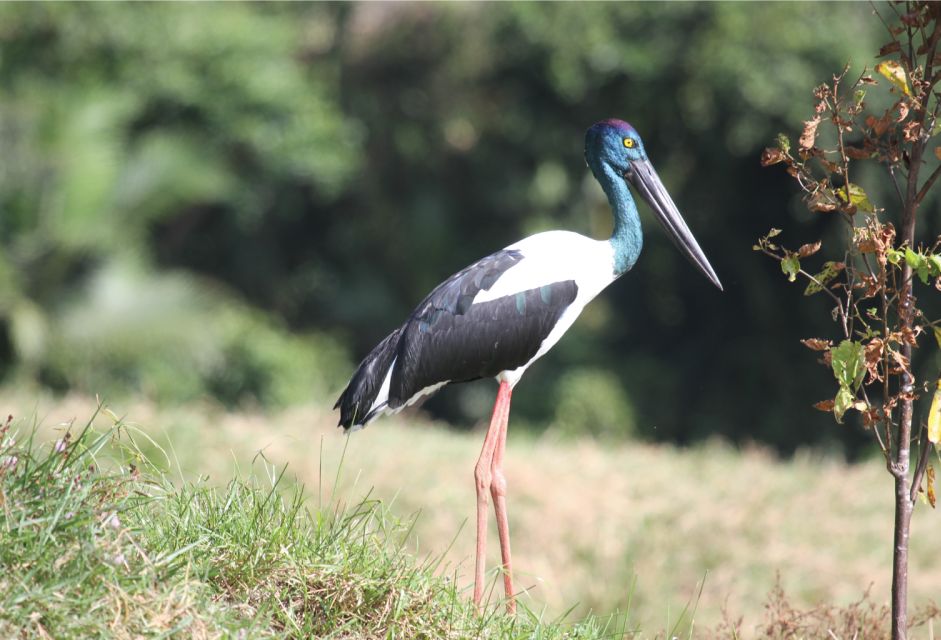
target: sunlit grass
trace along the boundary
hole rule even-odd
[[[405,549],[410,524],[396,519],[378,501],[366,498],[346,506],[332,501],[312,510],[300,486],[285,484],[283,472],[259,459],[256,474],[235,479],[220,487],[200,481],[173,485],[142,453],[133,430],[117,419],[104,430],[86,426],[63,431],[50,442],[39,442],[29,423],[5,421],[0,429],[0,491],[3,543],[0,547],[0,636],[71,638],[165,636],[208,638],[239,633],[238,637],[449,638],[488,637],[501,638],[624,637],[626,618],[592,619],[566,625],[527,608],[516,618],[499,615],[497,606],[478,617],[454,579],[441,572],[441,557],[418,562]]]
[[[521,604],[537,619],[574,621],[593,614],[619,614],[608,630],[641,630],[639,637],[669,634],[699,637],[723,621],[739,621],[744,638],[767,622],[768,596],[780,583],[791,611],[852,605],[870,588],[866,607],[887,605],[891,542],[892,489],[879,462],[853,465],[812,453],[783,462],[762,449],[739,450],[717,443],[686,449],[631,443],[602,446],[595,442],[534,439],[512,431],[507,454],[511,531]],[[262,463],[288,469],[279,485],[286,490],[300,482],[312,512],[331,504],[347,511],[366,501],[379,501],[376,514],[396,523],[388,537],[396,552],[431,570],[453,590],[456,610],[465,612],[472,580],[474,492],[470,474],[482,440],[479,432],[457,433],[409,416],[378,422],[347,439],[334,428],[334,416],[322,407],[301,408],[274,415],[224,412],[209,405],[162,409],[143,403],[114,409],[155,440],[154,445],[138,434],[137,445],[179,484],[185,477],[202,490],[224,492],[233,476],[243,477]],[[920,507],[915,517],[912,545],[911,599],[914,606],[934,599],[941,588],[941,563],[930,535],[936,513]],[[0,408],[19,405],[36,414],[46,426],[88,414],[95,404],[84,398],[18,401],[0,396]],[[501,618],[498,546],[492,534],[487,552],[492,616]]]

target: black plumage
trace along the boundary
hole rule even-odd
[[[424,390],[446,382],[460,382],[495,376],[502,371],[516,369],[532,359],[565,310],[576,298],[577,286],[574,280],[560,281],[476,304],[472,302],[481,291],[489,291],[502,275],[524,258],[517,250],[503,250],[482,259],[454,275],[437,287],[419,304],[406,322],[383,340],[361,363],[334,408],[340,407],[340,425],[346,428],[366,423],[384,408],[399,409]],[[393,366],[387,402],[372,409],[390,367]]]

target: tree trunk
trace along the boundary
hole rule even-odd
[[[914,506],[909,477],[910,468],[914,391],[914,376],[907,371],[903,371],[900,381],[900,410],[896,444],[896,454],[890,465],[895,482],[895,506],[892,599],[892,640],[905,640],[907,636],[907,613],[908,557],[911,519]],[[913,144],[905,202],[901,213],[900,246],[906,244],[914,249],[915,222],[916,218],[919,169],[924,149],[924,142]],[[898,305],[899,325],[902,330],[911,330],[913,323],[912,268],[904,262]],[[911,368],[912,346],[903,342],[899,349]]]
[[[905,461],[892,471],[895,476],[895,522],[893,560],[892,606],[892,640],[905,640],[907,636],[907,597],[908,575],[908,559],[910,524],[913,510],[913,503],[910,498],[908,475],[909,462],[908,457],[908,447],[905,447]]]

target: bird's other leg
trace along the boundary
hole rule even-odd
[[[491,481],[490,490],[493,499],[499,537],[507,610],[507,614],[515,614],[516,608],[512,579],[512,567],[509,530],[506,503],[506,493],[507,485],[503,469],[503,463],[507,434],[512,389],[508,388],[501,418],[499,432],[496,442],[491,465]]]
[[[488,495],[490,491],[492,477],[491,466],[505,411],[504,406],[508,407],[510,391],[509,383],[501,382],[496,399],[490,424],[486,435],[481,453],[474,470],[474,474],[477,503],[477,531],[475,569],[474,603],[479,611],[483,594],[488,510]]]

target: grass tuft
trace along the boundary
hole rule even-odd
[[[264,474],[234,479],[222,488],[200,481],[175,485],[146,459],[127,426],[117,419],[103,432],[91,428],[95,416],[81,429],[67,428],[53,443],[37,444],[35,426],[25,429],[9,417],[0,427],[0,502],[4,543],[0,548],[0,637],[225,637],[454,638],[590,638],[627,636],[626,618],[589,618],[574,625],[548,619],[524,607],[516,619],[501,615],[499,602],[484,616],[477,615],[454,579],[440,574],[439,560],[416,561],[404,548],[411,525],[395,519],[380,502],[368,498],[351,505],[334,504],[311,510],[299,488],[262,460]]]

